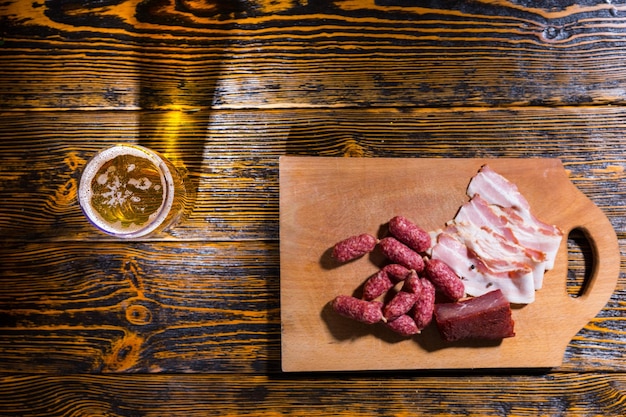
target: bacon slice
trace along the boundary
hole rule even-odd
[[[478,194],[504,218],[509,222],[519,243],[528,248],[543,251],[546,255],[545,270],[553,269],[557,253],[564,233],[557,226],[548,224],[537,218],[532,212],[529,204],[516,185],[493,170],[488,165],[484,165],[468,185],[467,194],[472,198]],[[537,290],[542,287],[542,279],[536,283]]]
[[[520,192],[517,186],[493,170],[487,165],[483,165],[477,175],[473,177],[468,186],[467,190],[467,194],[470,198],[477,194],[481,195],[488,203],[515,210],[516,213],[522,217],[527,224],[547,234],[553,234],[558,236],[562,236],[562,231],[556,226],[547,224],[534,216],[531,212],[530,206],[528,202]]]
[[[535,290],[532,270],[527,267],[510,266],[505,263],[496,269],[489,267],[456,236],[446,232],[442,232],[437,236],[437,240],[432,250],[432,258],[442,260],[460,276],[464,283],[466,294],[473,296],[479,296],[499,288],[510,303],[527,304],[533,302],[535,298]]]
[[[553,268],[555,260],[563,235],[561,230],[538,219],[531,213],[529,203],[514,184],[485,165],[471,180],[466,191],[470,200],[462,206],[453,220],[449,222],[446,229],[434,232],[434,244],[430,251],[432,257],[447,263],[464,281],[467,295],[479,296],[499,288],[509,302],[526,304],[534,301],[534,292],[542,287],[545,271]]]
[[[552,256],[556,256],[556,251],[552,252],[552,240],[540,239],[540,235],[536,230],[526,226],[522,223],[515,224],[507,217],[507,213],[500,207],[486,202],[479,194],[475,194],[471,200],[462,206],[454,220],[458,228],[468,225],[472,226],[465,231],[465,235],[473,233],[472,227],[477,226],[484,230],[491,230],[491,236],[485,236],[484,231],[480,240],[485,239],[498,243],[507,251],[508,255],[501,254],[497,259],[504,260],[510,259],[527,264],[533,271],[535,289],[541,288],[545,271],[550,268],[548,255],[544,250],[549,249]],[[498,247],[488,253],[492,256],[498,255]],[[468,237],[470,244],[474,239]],[[551,259],[552,266],[554,261]]]
[[[467,196],[472,197],[476,194],[480,195],[491,204],[495,204],[504,207],[510,207],[522,210],[529,211],[530,207],[528,202],[519,191],[517,186],[496,172],[487,165],[483,165],[477,174],[471,180],[467,188]]]
[[[559,249],[563,234],[559,228],[549,231],[544,228],[534,227],[530,224],[514,209],[495,205],[489,206],[497,213],[506,219],[519,243],[529,248],[545,253],[545,269],[549,270],[553,269],[558,250]]]

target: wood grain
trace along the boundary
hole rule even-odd
[[[351,107],[393,106],[414,107],[607,104],[624,104],[626,87],[623,67],[626,6],[616,2],[592,1],[579,5],[572,1],[557,1],[545,6],[530,7],[513,1],[433,2],[418,5],[411,1],[339,0],[321,2],[252,0],[247,2],[155,1],[108,2],[101,4],[55,0],[44,2],[12,0],[0,4],[0,22],[3,54],[0,100],[9,109],[119,109]]]
[[[291,378],[258,375],[242,378],[237,375],[79,375],[58,376],[42,375],[7,375],[0,383],[0,397],[4,405],[2,415],[10,416],[21,415],[194,416],[227,416],[244,415],[267,416],[376,416],[385,415],[408,416],[417,415],[440,416],[466,415],[495,416],[573,416],[582,417],[605,416],[623,416],[626,409],[624,404],[626,385],[624,374],[596,373],[583,376],[565,373],[518,375],[478,375],[470,373],[457,376],[430,374],[405,375],[401,374],[330,375],[326,376]]]
[[[624,416],[624,302],[626,290],[624,255],[617,289],[604,309],[569,342],[561,368],[534,374],[430,374],[280,375],[278,159],[281,155],[369,157],[561,157],[573,183],[606,213],[619,237],[621,255],[626,254],[626,211],[624,191],[624,42],[626,6],[616,1],[557,0],[545,3],[497,0],[415,2],[406,0],[248,0],[242,1],[186,0],[29,1],[9,0],[0,4],[0,370],[0,415],[58,415],[363,415]],[[196,192],[187,219],[176,228],[152,240],[123,243],[98,235],[85,221],[75,202],[76,182],[87,159],[100,147],[120,141],[144,144],[165,152],[187,171]],[[568,292],[574,297],[581,289],[590,267],[584,240],[569,238]]]
[[[98,149],[119,141],[150,145],[180,163],[188,173],[193,195],[188,218],[177,227],[157,238],[179,240],[278,239],[278,158],[282,155],[369,157],[473,157],[496,158],[556,157],[562,160],[573,183],[607,214],[620,238],[626,231],[625,159],[623,152],[626,113],[622,107],[570,107],[564,108],[453,109],[419,109],[402,111],[379,109],[306,110],[187,112],[104,112],[92,113],[40,112],[35,119],[28,113],[11,113],[0,127],[0,180],[0,191],[6,196],[0,204],[0,226],[3,240],[42,240],[105,239],[86,222],[76,202],[76,189],[80,173],[86,162]]]
[[[222,243],[194,242],[136,242],[63,243],[27,243],[2,247],[0,268],[0,368],[2,372],[72,373],[81,372],[178,372],[275,373],[280,370],[279,250],[277,242],[265,243],[259,241]],[[602,371],[615,372],[626,370],[626,362],[622,351],[624,318],[622,313],[626,290],[626,282],[622,274],[613,295],[602,311],[569,341],[561,370],[588,372]],[[570,265],[569,273],[583,276],[586,270],[580,261]],[[577,246],[572,241],[570,253],[576,260]]]
[[[118,242],[87,246],[77,243],[64,244],[62,248],[54,244],[40,245],[26,244],[2,250],[0,305],[0,367],[3,371],[67,373],[84,372],[256,372],[278,370],[279,352],[278,249],[276,244],[257,241],[211,244],[191,243],[183,245],[162,243],[152,244]]]

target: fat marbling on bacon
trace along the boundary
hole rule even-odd
[[[535,300],[535,291],[542,287],[544,272],[553,268],[556,255],[562,239],[563,233],[558,227],[545,223],[534,216],[526,199],[519,191],[516,185],[491,169],[488,165],[484,165],[470,182],[466,192],[471,199],[460,208],[454,219],[450,221],[444,229],[433,233],[435,237],[431,253],[432,259],[439,259],[449,265],[464,281],[466,293],[471,296],[479,296],[499,288],[510,303],[527,304]]]

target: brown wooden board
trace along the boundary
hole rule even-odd
[[[615,232],[603,212],[570,182],[559,159],[433,159],[411,158],[348,158],[283,156],[280,161],[280,224],[282,367],[284,371],[316,371],[491,368],[546,368],[560,365],[567,345],[575,334],[599,312],[614,291],[619,273],[619,249]],[[429,231],[442,227],[468,198],[465,192],[470,180],[485,163],[517,185],[537,217],[562,229],[565,234],[553,269],[546,274],[543,288],[537,292],[535,303],[513,309],[516,336],[497,343],[489,342],[446,343],[442,341],[434,324],[412,338],[400,338],[381,324],[366,325],[341,317],[330,309],[328,303],[339,294],[357,294],[364,281],[378,269],[381,259],[374,254],[343,265],[333,264],[329,251],[338,240],[360,233],[381,234],[386,222],[395,215],[405,215]],[[572,229],[583,229],[593,249],[593,267],[582,295],[573,298],[566,291],[568,263],[567,236]]]

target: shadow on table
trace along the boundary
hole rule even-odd
[[[216,91],[216,87],[223,69],[224,53],[228,46],[229,37],[215,35],[229,29],[228,24],[223,22],[223,17],[236,15],[240,11],[241,2],[220,1],[204,3],[188,2],[177,3],[175,12],[162,2],[154,0],[148,0],[139,4],[136,9],[136,17],[138,21],[139,41],[137,72],[139,88],[138,144],[151,148],[164,154],[185,176],[189,190],[188,203],[191,209],[195,204],[200,175],[206,155],[211,149],[207,143],[207,132]]]

